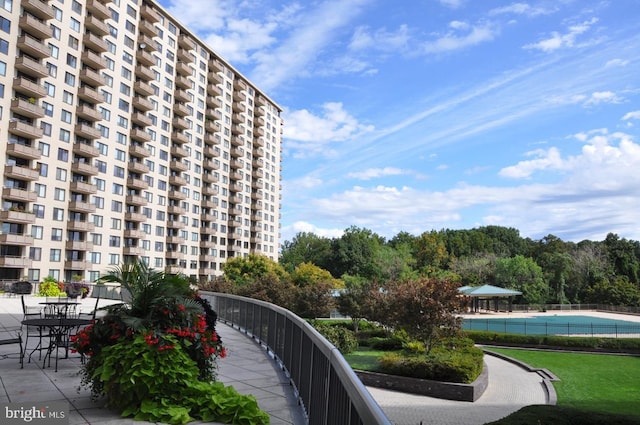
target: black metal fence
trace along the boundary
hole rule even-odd
[[[602,336],[618,338],[621,337],[640,337],[640,323],[636,324],[624,324],[612,323],[608,324],[598,323],[542,322],[532,322],[524,320],[510,319],[468,319],[463,322],[462,328],[465,330],[477,330],[518,334],[531,335],[553,335],[576,336]]]
[[[304,409],[310,425],[357,425],[392,424],[337,349],[304,320],[287,310],[269,303],[232,295],[201,291],[201,295],[210,301],[220,320],[234,326],[254,338],[268,350],[286,371]]]

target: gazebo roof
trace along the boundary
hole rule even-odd
[[[510,296],[521,295],[522,292],[499,287],[491,285],[484,285],[480,286],[473,287],[469,286],[464,286],[457,289],[465,295],[475,297],[506,297]]]

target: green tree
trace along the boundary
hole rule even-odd
[[[415,250],[416,254],[416,265],[418,269],[436,269],[448,267],[449,257],[443,235],[434,231],[422,233],[415,241],[416,246]]]
[[[362,276],[372,279],[380,274],[375,261],[380,246],[384,243],[384,239],[370,230],[352,226],[347,229],[341,237],[332,241],[332,246],[333,260],[328,269],[335,278],[345,274]]]
[[[555,303],[563,304],[568,302],[565,291],[567,285],[566,281],[571,271],[572,259],[568,253],[564,252],[547,253],[542,254],[538,261],[544,272],[545,277],[549,287],[549,301]]]
[[[545,303],[547,299],[548,288],[544,281],[541,267],[531,258],[527,258],[520,255],[510,258],[501,258],[496,261],[496,285],[505,288],[517,290],[523,292],[520,301],[525,304],[532,304]]]
[[[372,310],[371,306],[374,302],[371,291],[372,286],[366,279],[359,277],[354,277],[346,275],[343,277],[345,284],[345,289],[341,290],[336,300],[337,308],[341,315],[350,317],[353,325],[354,332],[357,334],[359,330],[359,325],[361,320],[367,318],[367,312]]]
[[[493,284],[495,281],[495,264],[497,259],[494,254],[479,254],[479,255],[457,258],[452,261],[451,266],[451,270],[459,276],[463,285],[476,286],[487,284]]]
[[[299,264],[306,263],[311,263],[317,266],[328,270],[328,265],[330,264],[332,255],[331,239],[318,236],[312,233],[304,232],[300,232],[290,241],[284,241],[279,258],[280,263],[288,272],[292,272]]]
[[[223,265],[224,279],[229,282],[233,282],[234,286],[244,286],[259,278],[269,277],[273,277],[278,280],[283,279],[287,279],[288,275],[282,266],[265,256],[255,254],[251,254],[247,257],[235,257],[231,258]]]
[[[333,295],[334,290],[344,285],[341,280],[333,278],[329,272],[310,263],[302,263],[296,267],[294,271],[291,275],[292,282],[297,288],[294,302],[293,311],[300,316],[306,318],[314,318],[329,317],[330,313],[335,307],[335,298]]]
[[[620,239],[618,235],[609,232],[604,242],[614,273],[618,276],[626,276],[628,280],[634,283],[640,283],[640,243],[637,241],[631,241],[624,238]]]
[[[609,276],[612,274],[604,248],[601,243],[589,241],[582,241],[575,246],[575,250],[571,253],[572,263],[571,271],[567,278],[566,294],[570,302],[575,303],[583,302],[586,289],[600,282],[609,280]]]
[[[611,305],[614,306],[640,306],[640,289],[634,284],[628,281],[626,277],[622,276],[615,279],[611,282],[603,281],[597,283],[586,290],[585,300],[587,303]]]
[[[411,337],[423,343],[429,353],[434,343],[442,336],[454,334],[460,329],[461,319],[455,313],[462,309],[461,298],[458,291],[459,283],[449,279],[421,278],[419,279],[399,282],[389,286],[386,292],[382,296],[388,300],[388,317],[386,322],[395,328],[404,330]]]

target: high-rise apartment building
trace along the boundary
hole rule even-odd
[[[49,275],[64,281],[78,275],[90,282],[114,267],[141,257],[154,269],[206,279],[219,274],[226,259],[258,252],[277,261],[279,240],[281,133],[281,108],[152,0],[0,0],[0,134],[6,141],[0,144],[3,183],[0,213],[0,280],[40,280]]]

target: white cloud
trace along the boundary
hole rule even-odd
[[[439,0],[439,1],[443,6],[448,7],[454,9],[460,8],[463,4],[465,0]]]
[[[598,22],[598,18],[593,18],[582,23],[570,26],[567,32],[563,34],[553,31],[550,37],[535,43],[528,44],[523,47],[526,49],[530,49],[541,50],[545,52],[551,52],[561,48],[568,48],[576,46],[576,39],[581,35],[587,32],[594,24]]]
[[[332,195],[309,201],[309,214],[329,228],[345,228],[351,225],[365,227],[390,238],[402,230],[417,234],[430,229],[457,228],[472,211],[485,219],[481,224],[495,224],[517,228],[523,235],[540,237],[552,233],[566,240],[584,239],[601,240],[609,232],[613,231],[636,239],[640,238],[640,231],[637,227],[637,212],[640,208],[640,148],[627,134],[598,130],[576,134],[575,139],[583,142],[582,150],[575,156],[562,157],[557,150],[538,151],[531,153],[534,159],[522,162],[509,171],[515,176],[518,171],[522,177],[537,170],[561,170],[563,173],[545,173],[545,183],[485,186],[460,183],[455,187],[440,191],[428,188],[396,187],[381,185],[369,187],[357,186]]]
[[[410,38],[409,30],[407,25],[400,25],[396,31],[389,31],[385,28],[381,28],[371,32],[367,26],[361,26],[355,29],[354,33],[348,46],[351,51],[356,51],[372,49],[389,52],[393,52],[402,51],[407,49]]]
[[[421,49],[424,53],[440,53],[457,50],[473,46],[485,42],[493,40],[497,34],[496,30],[486,23],[475,25],[463,25],[457,21],[452,26],[450,22],[451,31],[443,35],[439,35],[436,40],[424,43]]]
[[[622,103],[623,98],[610,91],[604,91],[602,92],[596,92],[592,93],[590,98],[585,102],[585,105],[596,105],[602,103]]]
[[[331,102],[323,104],[321,115],[316,115],[306,109],[294,111],[284,111],[283,116],[286,123],[284,136],[288,147],[301,155],[318,154],[326,149],[325,145],[336,142],[340,142],[357,137],[362,134],[373,131],[374,127],[360,123],[357,119],[344,110],[342,103],[338,102]]]
[[[229,13],[234,10],[232,2],[224,0],[201,0],[194,2],[191,0],[171,0],[166,9],[182,23],[195,32],[204,31],[209,32],[224,29],[226,20],[229,16]]]
[[[640,121],[640,110],[636,111],[634,111],[626,113],[623,117],[622,120],[639,119]]]
[[[535,157],[535,159],[524,161],[522,161],[515,165],[503,168],[499,173],[500,176],[510,178],[529,178],[535,171],[544,170],[555,170],[562,169],[564,166],[560,153],[557,148],[553,147],[545,151],[541,149],[525,153],[526,155]]]
[[[605,67],[624,67],[629,64],[629,61],[628,60],[618,59],[613,59],[606,62]]]
[[[611,91],[598,91],[587,94],[573,94],[562,96],[555,96],[549,99],[550,102],[556,104],[579,104],[584,107],[588,107],[603,104],[618,104],[624,101],[623,97]]]
[[[352,172],[347,175],[348,177],[361,180],[368,180],[372,179],[386,176],[409,175],[415,174],[415,172],[411,170],[407,170],[394,167],[385,167],[383,168],[371,168],[363,171],[357,172]]]
[[[531,6],[530,4],[526,3],[513,3],[510,5],[501,7],[493,9],[489,11],[489,15],[512,14],[519,15],[523,15],[533,17],[555,13],[557,9],[550,9],[542,7]]]
[[[322,228],[310,223],[303,221],[297,221],[289,226],[285,226],[281,229],[282,237],[282,241],[288,240],[292,240],[295,235],[302,232],[311,233],[321,237],[330,238],[338,238],[342,236],[346,227],[343,229]]]

